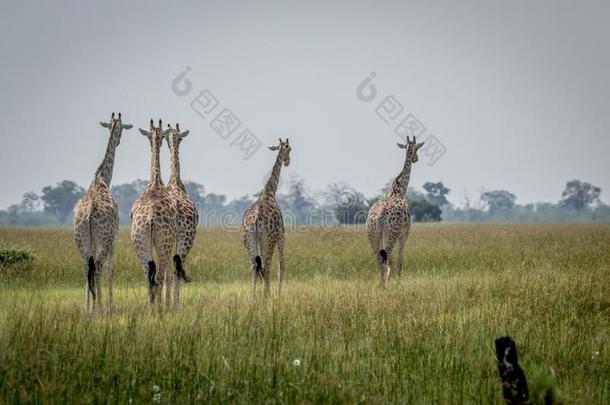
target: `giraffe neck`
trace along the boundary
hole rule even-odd
[[[185,188],[181,180],[180,172],[179,151],[179,145],[176,143],[171,149],[171,173],[170,178],[167,185],[172,185],[177,186],[183,189]]]
[[[153,140],[151,144],[152,157],[151,158],[151,175],[149,183],[147,188],[156,188],[164,185],[161,177],[160,168],[160,150],[161,142],[157,142],[153,135]]]
[[[276,193],[279,180],[280,173],[282,164],[282,160],[279,153],[277,157],[272,170],[271,175],[264,188],[263,193],[268,193],[274,195]]]
[[[390,190],[391,194],[396,194],[405,195],[407,190],[410,179],[412,162],[407,155],[402,171],[399,174],[394,181]]]
[[[115,153],[116,147],[115,137],[118,136],[113,128],[110,135],[105,154],[104,158],[102,162],[96,171],[94,182],[102,182],[109,187],[112,179],[114,162]]]

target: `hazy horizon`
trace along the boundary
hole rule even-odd
[[[303,178],[311,190],[319,190],[336,181],[344,181],[368,195],[376,194],[401,168],[405,153],[394,145],[402,139],[392,130],[402,118],[412,113],[426,128],[420,139],[435,135],[447,151],[431,166],[424,156],[413,168],[410,185],[419,189],[426,181],[441,181],[452,190],[449,199],[458,204],[464,200],[464,190],[474,199],[480,190],[506,189],[518,196],[517,203],[558,201],[567,181],[577,179],[602,187],[601,201],[610,203],[610,139],[605,133],[610,127],[610,55],[606,42],[610,35],[610,3],[599,2],[488,3],[403,2],[274,4],[188,2],[174,5],[152,2],[111,3],[4,3],[0,17],[5,35],[0,38],[2,85],[0,117],[14,129],[2,135],[0,158],[1,209],[20,201],[22,194],[68,178],[87,188],[102,157],[109,133],[98,124],[118,112],[135,128],[125,132],[117,152],[113,181],[115,185],[149,177],[150,157],[148,142],[137,130],[153,118],[191,130],[181,148],[182,177],[204,184],[207,192],[221,193],[231,198],[258,192],[276,156],[265,148],[288,136],[292,146],[291,165],[282,171],[285,181],[295,174]],[[229,108],[242,124],[225,140],[210,127],[211,120],[224,108]],[[376,112],[377,105],[390,94],[405,108],[390,127]],[[220,102],[210,115],[202,118],[191,107],[190,102],[205,88]],[[243,129],[249,129],[263,145],[246,161],[234,142]],[[357,86],[374,71],[377,96],[371,103],[357,98]],[[172,81],[188,66],[192,92],[181,97],[172,90]],[[162,159],[163,178],[169,178],[169,158],[165,147]]]

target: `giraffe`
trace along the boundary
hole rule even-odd
[[[410,213],[406,193],[410,178],[412,164],[418,161],[418,151],[424,143],[417,143],[415,137],[411,140],[407,136],[407,144],[397,143],[398,147],[406,150],[406,159],[402,170],[393,182],[387,193],[372,205],[368,212],[366,227],[368,238],[379,266],[382,288],[387,285],[388,280],[393,262],[391,256],[394,245],[398,240],[397,272],[400,276],[404,255],[404,251],[410,228]]]
[[[175,250],[183,265],[186,258],[192,247],[196,235],[198,220],[198,213],[195,205],[189,196],[183,183],[180,176],[179,146],[183,138],[189,134],[189,130],[181,132],[178,122],[173,130],[169,124],[167,125],[170,130],[169,136],[166,138],[171,155],[171,175],[167,185],[167,190],[171,198],[173,199],[177,209],[177,230]],[[176,266],[176,270],[181,269],[180,273],[175,273],[173,286],[174,290],[174,305],[178,305],[181,281],[190,282],[182,266]]]
[[[168,269],[176,241],[176,220],[177,212],[175,204],[168,192],[162,180],[160,170],[160,149],[163,139],[168,136],[170,129],[162,131],[162,120],[156,128],[151,118],[149,131],[139,128],[140,132],[148,138],[151,146],[151,177],[143,193],[135,201],[131,211],[131,239],[148,283],[148,304],[151,312],[154,308],[155,299],[159,291],[159,279],[162,285],[162,302],[164,306],[168,303],[170,278],[173,274],[168,274]],[[174,259],[177,274],[181,274],[181,258],[175,254]],[[157,275],[157,265],[153,258],[153,250],[156,251],[159,271]]]
[[[92,312],[96,308],[102,313],[102,293],[100,281],[100,277],[104,264],[108,260],[108,286],[109,310],[112,310],[113,265],[112,267],[114,242],[118,229],[118,204],[109,190],[113,172],[115,152],[120,142],[123,129],[129,130],[133,125],[122,123],[121,113],[118,114],[118,119],[113,112],[109,122],[99,122],[102,127],[109,129],[110,135],[103,161],[97,169],[93,179],[87,191],[77,202],[74,208],[73,225],[76,244],[84,263],[86,303],[86,312]]]
[[[263,278],[266,297],[270,292],[269,270],[275,246],[277,245],[279,256],[278,287],[278,296],[281,295],[282,282],[285,269],[284,249],[285,243],[283,217],[275,197],[282,164],[287,167],[290,163],[290,153],[291,149],[288,138],[285,142],[279,138],[279,145],[268,147],[273,151],[279,151],[270,176],[257,200],[245,212],[243,218],[243,242],[248,253],[251,266],[250,270],[252,275],[253,297],[256,292],[256,284],[259,276]]]

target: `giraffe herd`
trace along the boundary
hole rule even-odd
[[[151,171],[149,180],[142,194],[135,200],[131,212],[131,239],[147,284],[149,309],[154,310],[156,302],[159,307],[178,306],[182,281],[189,282],[184,263],[193,245],[197,231],[198,213],[195,205],[187,193],[180,176],[179,145],[188,134],[188,130],[181,132],[179,126],[163,128],[161,119],[156,127],[151,118],[148,130],[140,128],[139,132],[148,138],[151,150]],[[123,130],[131,129],[132,125],[123,123],[121,115],[112,113],[110,122],[100,122],[102,127],[109,129],[109,140],[104,157],[87,191],[75,205],[73,223],[76,244],[82,258],[85,277],[86,307],[88,312],[103,310],[100,278],[104,267],[107,263],[108,291],[108,309],[113,307],[113,251],[119,223],[117,203],[110,191],[116,149],[120,142]],[[287,138],[284,142],[280,137],[278,144],[268,148],[278,153],[270,176],[256,201],[245,211],[242,222],[243,242],[248,255],[252,280],[252,293],[254,297],[259,277],[263,281],[265,297],[270,295],[270,268],[274,251],[277,246],[279,257],[278,282],[277,292],[280,296],[285,269],[285,243],[283,217],[276,198],[281,168],[290,164],[291,147]],[[366,231],[372,249],[379,266],[381,287],[386,287],[393,265],[392,254],[394,246],[398,241],[396,267],[399,278],[404,257],[404,251],[410,228],[410,215],[406,192],[410,177],[412,164],[418,161],[418,150],[424,145],[408,138],[406,144],[398,144],[399,148],[407,150],[404,166],[385,195],[370,207],[366,223]],[[163,184],[160,165],[160,150],[165,138],[171,155],[171,174],[167,185]]]

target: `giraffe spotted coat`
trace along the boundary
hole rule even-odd
[[[257,200],[245,212],[243,218],[243,242],[248,254],[253,286],[253,295],[255,295],[257,280],[259,276],[263,279],[266,296],[270,293],[270,267],[275,247],[278,247],[279,260],[278,283],[278,297],[281,293],[282,284],[285,268],[284,249],[285,245],[284,232],[284,225],[281,211],[275,197],[282,165],[286,166],[290,165],[290,154],[291,148],[287,138],[285,142],[280,139],[278,146],[273,146],[268,149],[278,152],[270,177]]]
[[[386,287],[393,263],[392,255],[394,246],[398,241],[397,268],[399,278],[404,257],[404,251],[410,228],[410,215],[406,192],[409,183],[412,164],[418,161],[417,150],[422,147],[423,143],[417,144],[414,137],[412,141],[407,138],[407,144],[398,144],[399,148],[406,149],[406,157],[403,169],[393,182],[388,192],[370,207],[366,222],[366,228],[368,239],[379,266],[381,285]]]
[[[198,221],[198,213],[197,208],[188,194],[180,176],[179,146],[183,139],[188,135],[189,131],[180,132],[179,124],[176,124],[176,128],[171,128],[167,141],[170,150],[171,158],[171,174],[167,186],[167,190],[170,197],[174,202],[177,210],[176,243],[175,252],[180,257],[183,267],[187,256],[192,248],[196,236]],[[179,299],[179,293],[181,280],[190,281],[186,276],[186,272],[183,271],[174,278],[174,292],[175,304]]]
[[[131,213],[131,239],[148,283],[148,301],[151,311],[160,288],[162,293],[162,303],[167,306],[169,299],[169,290],[172,284],[173,272],[168,271],[176,242],[176,229],[177,211],[175,203],[169,194],[161,179],[159,153],[163,138],[168,135],[169,130],[163,131],[159,119],[159,126],[155,128],[151,119],[150,131],[140,129],[141,133],[149,138],[151,149],[151,177],[143,193],[134,203]],[[156,251],[157,263],[153,258],[153,251]]]
[[[119,219],[117,202],[113,197],[109,189],[112,178],[115,152],[120,142],[123,129],[131,129],[131,125],[122,123],[121,114],[116,119],[113,112],[109,123],[101,122],[102,127],[109,129],[110,135],[103,161],[97,169],[93,180],[86,192],[77,202],[73,211],[73,226],[76,245],[83,260],[84,266],[86,298],[86,308],[89,312],[96,308],[102,312],[102,292],[100,279],[104,264],[108,265],[108,279],[109,309],[112,309],[112,295],[113,269],[112,265],[114,241],[118,230]]]

